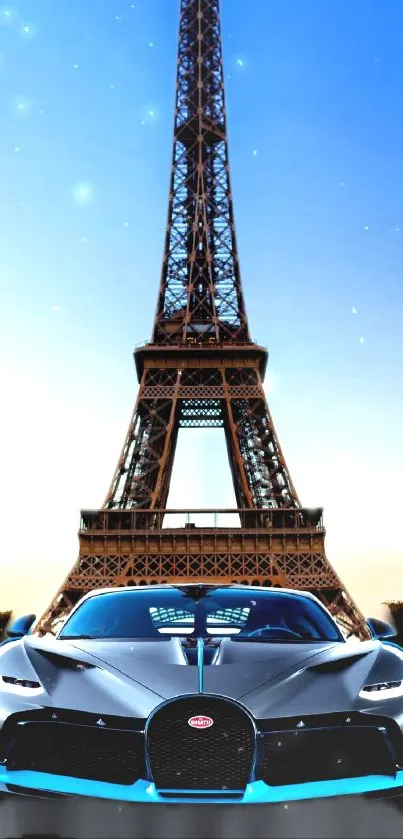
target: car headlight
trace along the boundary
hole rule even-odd
[[[374,701],[382,701],[386,699],[391,699],[403,696],[403,680],[401,681],[392,681],[365,685],[361,690],[359,696],[363,699]]]
[[[37,690],[42,688],[42,686],[39,682],[35,681],[28,680],[17,677],[6,676],[2,675],[1,678],[2,686],[6,685],[8,689],[14,689],[18,692],[26,692],[32,690]]]

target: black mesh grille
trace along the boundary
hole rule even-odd
[[[201,695],[172,701],[154,714],[150,722],[147,735],[147,745],[152,776],[157,789],[169,790],[243,790],[250,779],[255,751],[255,733],[253,724],[242,708],[228,701]],[[214,721],[211,727],[199,729],[192,728],[187,721],[198,714],[209,717]]]
[[[142,734],[131,731],[100,729],[67,724],[30,722],[16,725],[8,739],[8,767],[13,770],[30,770],[85,779],[124,784],[131,784],[140,777],[145,777],[144,758],[144,743]]]
[[[380,774],[394,775],[395,771],[394,762],[383,733],[375,728],[356,727],[342,728],[284,731],[265,733],[261,740],[256,772],[257,778],[271,785],[277,785]]]

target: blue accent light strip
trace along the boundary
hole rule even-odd
[[[197,638],[197,655],[198,677],[198,684],[199,694],[203,693],[203,677],[204,655],[204,642],[203,638]]]
[[[364,794],[370,792],[394,791],[403,795],[403,771],[397,772],[395,777],[373,776],[272,787],[261,781],[254,782],[248,785],[243,795],[232,798],[228,794],[212,791],[207,795],[205,790],[194,790],[190,796],[188,791],[173,790],[174,796],[160,796],[153,783],[145,780],[139,780],[132,785],[123,785],[92,781],[69,777],[35,772],[29,770],[11,771],[0,765],[0,788],[5,791],[7,784],[39,792],[50,792],[67,795],[74,795],[129,802],[174,804],[183,803],[226,804],[231,803],[241,805],[265,803],[265,804],[331,797]]]

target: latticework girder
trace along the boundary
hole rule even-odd
[[[96,588],[184,582],[229,583],[294,588],[314,592],[335,616],[346,632],[365,636],[364,619],[326,557],[324,543],[325,534],[321,510],[307,510],[303,508],[274,508],[270,510],[255,510],[243,509],[216,511],[202,510],[105,510],[83,512],[80,531],[80,557],[60,589],[44,619],[46,625],[54,626],[84,593]],[[232,523],[234,518],[238,520],[237,526]]]
[[[223,66],[221,48],[219,0],[182,0],[181,10],[172,168],[167,229],[162,273],[153,338],[155,344],[175,344],[191,340],[204,341],[250,341],[242,292],[237,251],[229,170]]]
[[[224,427],[236,496],[239,507],[261,508],[268,507],[300,506],[273,424],[256,361],[253,357],[248,361],[248,348],[244,347],[244,367],[211,366],[212,361],[206,361],[204,366],[159,369],[144,367],[136,406],[117,468],[105,504],[109,508],[131,507],[164,508],[167,499],[179,427]],[[187,364],[194,365],[194,353],[190,347],[187,352]]]

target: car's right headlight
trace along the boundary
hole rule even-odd
[[[403,695],[403,680],[364,685],[359,694],[360,698],[373,701],[384,701],[382,700],[397,698]]]

